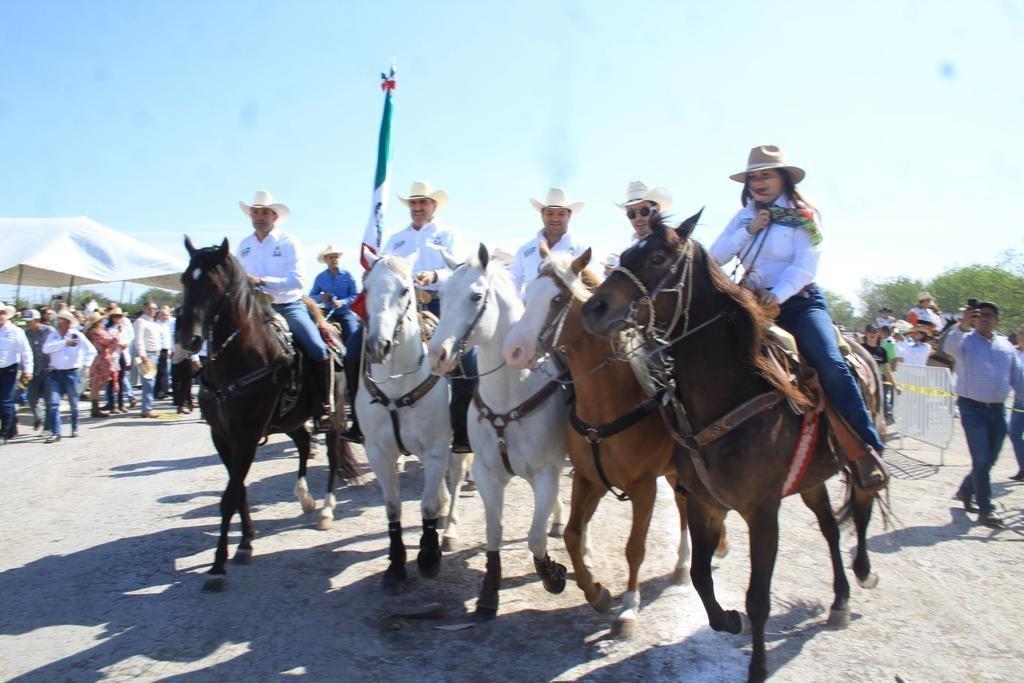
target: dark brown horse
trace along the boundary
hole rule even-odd
[[[764,634],[770,606],[770,586],[779,539],[778,508],[785,492],[797,492],[814,513],[830,550],[835,594],[828,623],[841,627],[849,623],[849,586],[843,569],[838,527],[824,483],[843,467],[843,456],[832,449],[825,425],[818,439],[808,439],[806,469],[794,485],[792,462],[805,420],[786,404],[806,405],[806,400],[771,371],[761,352],[763,315],[750,294],[733,284],[700,245],[689,238],[699,213],[674,230],[654,220],[651,234],[623,253],[619,265],[583,308],[583,320],[589,330],[608,337],[625,329],[635,329],[645,343],[644,352],[672,387],[677,403],[670,415],[676,438],[681,480],[687,491],[687,506],[693,549],[692,579],[706,609],[712,629],[736,634],[752,628],[753,648],[749,680],[763,680],[768,674]],[[745,519],[750,531],[751,576],[745,605],[749,619],[735,610],[724,611],[715,598],[710,559],[721,535],[724,516],[732,508]],[[858,545],[853,568],[860,585],[870,588],[878,582],[870,567],[865,539],[874,499],[871,494],[852,487],[847,505],[857,529]]]
[[[601,500],[609,490],[621,501],[630,501],[632,509],[632,525],[626,548],[629,574],[622,610],[611,625],[614,635],[632,636],[640,613],[639,571],[645,555],[645,545],[655,502],[658,476],[665,476],[675,490],[678,478],[673,463],[673,443],[658,410],[661,401],[646,394],[629,363],[618,360],[608,339],[590,334],[582,326],[581,307],[599,281],[586,267],[592,254],[589,249],[573,261],[567,254],[557,254],[543,263],[539,277],[529,285],[526,311],[504,340],[503,356],[510,367],[521,369],[531,366],[542,356],[559,351],[569,363],[575,395],[567,442],[574,469],[571,512],[565,532],[565,543],[573,564],[576,582],[590,604],[602,614],[609,610],[612,598],[607,588],[595,581],[586,559],[583,536]],[[685,498],[676,491],[675,500],[679,512],[680,536],[676,566],[671,579],[675,585],[688,583],[690,555]],[[729,549],[724,532],[716,554],[723,558]]]
[[[274,311],[251,286],[240,263],[229,252],[227,239],[217,247],[196,249],[187,236],[184,241],[191,260],[182,277],[184,299],[176,330],[177,343],[192,354],[198,352],[204,340],[208,343],[208,357],[201,376],[199,402],[204,420],[209,424],[214,445],[230,477],[220,503],[221,520],[219,540],[212,569],[203,590],[218,591],[225,587],[228,530],[234,513],[241,515],[242,535],[234,561],[245,564],[251,561],[254,534],[246,496],[245,480],[259,444],[268,433],[286,433],[295,443],[300,453],[300,482],[304,482],[305,460],[309,453],[310,435],[305,425],[314,408],[312,364],[295,363],[294,353],[273,323]],[[344,372],[335,372],[334,392],[335,410],[333,429],[326,433],[329,474],[327,508],[331,509],[336,474],[347,480],[355,476],[354,458],[347,443],[340,439],[345,413]],[[299,367],[303,368],[302,378],[296,376]],[[281,411],[282,401],[291,404]],[[290,391],[300,386],[296,396]]]

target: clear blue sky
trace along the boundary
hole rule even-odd
[[[1017,216],[1024,172],[1024,77],[1024,4],[1017,2],[553,2],[173,2],[4,0],[0,5],[0,129],[4,133],[0,215],[14,217],[87,216],[181,256],[180,236],[187,231],[197,243],[242,238],[249,230],[236,202],[265,187],[292,207],[289,227],[312,253],[329,240],[347,246],[352,263],[368,213],[381,105],[378,77],[393,55],[398,60],[392,190],[404,192],[413,180],[426,179],[449,192],[451,203],[439,217],[474,239],[512,250],[541,226],[528,200],[559,184],[587,205],[571,223],[603,255],[628,243],[629,225],[615,205],[633,178],[668,187],[675,196],[678,219],[706,205],[698,238],[709,243],[739,207],[739,186],[726,177],[742,168],[750,146],[777,143],[809,173],[802,188],[822,209],[825,240],[819,282],[852,297],[864,277],[931,276],[952,265],[991,261],[1004,249],[1023,246]],[[388,231],[405,227],[407,217],[392,200]]]

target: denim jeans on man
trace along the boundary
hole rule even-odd
[[[47,392],[46,387],[46,380],[47,370],[44,370],[41,374],[33,376],[28,385],[27,390],[27,404],[32,413],[34,422],[45,423],[44,428],[48,430],[51,428],[47,418],[46,403]]]
[[[20,364],[14,363],[7,367],[0,369],[0,438],[11,439],[15,434],[15,426],[17,411],[15,404],[15,398],[18,387],[18,375]]]
[[[972,463],[971,472],[964,478],[957,495],[963,498],[974,496],[981,514],[993,511],[994,507],[991,501],[990,471],[996,461],[1007,432],[1005,416],[1005,407],[1001,404],[986,404],[961,397],[957,399],[962,425],[968,445]]]
[[[152,378],[147,379],[144,374],[140,372],[139,375],[141,379],[141,405],[140,410],[143,415],[152,412],[155,396],[156,378],[155,374]],[[147,354],[147,358],[155,365],[159,360],[159,354]]]
[[[806,289],[810,296],[795,295],[781,305],[781,309],[777,324],[796,338],[800,353],[817,371],[824,393],[838,412],[867,445],[881,452],[883,445],[864,403],[857,383],[839,350],[832,321],[825,299],[814,284]]]
[[[62,394],[67,396],[70,409],[72,432],[77,432],[79,420],[79,413],[78,409],[80,389],[79,369],[72,369],[60,370],[51,368],[47,372],[46,384],[47,388],[47,423],[51,428],[54,435],[61,435],[61,418],[60,407]]]
[[[1014,450],[1019,472],[1024,472],[1024,403],[1020,402],[1014,402],[1009,424],[1009,431],[1008,435]]]
[[[329,358],[329,350],[320,333],[310,316],[305,303],[301,299],[294,302],[283,304],[274,304],[272,308],[285,319],[296,343],[308,359],[315,361],[321,361]]]

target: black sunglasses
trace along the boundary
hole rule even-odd
[[[644,206],[638,210],[631,209],[626,212],[627,218],[631,220],[637,217],[638,215],[642,217],[647,217],[655,213],[656,213],[656,209],[651,207]]]

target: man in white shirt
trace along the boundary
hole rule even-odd
[[[155,318],[159,310],[156,302],[150,301],[145,304],[141,314],[134,323],[135,348],[135,363],[138,367],[142,382],[140,415],[144,418],[157,417],[153,410],[153,406],[155,395],[155,372],[159,358],[162,339],[161,329]]]
[[[521,300],[525,302],[526,286],[537,277],[541,262],[552,252],[567,252],[575,258],[587,249],[578,241],[569,228],[571,218],[583,208],[583,202],[572,202],[563,188],[554,187],[549,189],[544,200],[530,199],[531,203],[541,216],[543,227],[534,238],[519,248],[512,263],[511,272],[516,291]]]
[[[928,292],[920,292],[918,295],[918,304],[909,311],[906,319],[914,325],[925,323],[938,330],[942,323],[941,317],[934,302],[934,297]]]
[[[888,327],[891,329],[896,320],[891,314],[891,309],[887,307],[883,307],[878,310],[878,315],[876,319],[876,324],[879,328]]]
[[[76,438],[79,421],[78,404],[80,393],[79,371],[91,364],[96,355],[95,348],[78,328],[79,324],[74,315],[65,310],[56,315],[56,331],[52,332],[43,346],[43,352],[48,354],[49,367],[47,373],[47,424],[52,430],[52,435],[45,443],[59,442],[61,438],[61,425],[60,404],[62,395],[67,395],[71,417],[71,436]]]
[[[314,368],[314,430],[322,433],[332,429],[332,412],[330,394],[332,371],[329,350],[320,331],[316,327],[302,298],[309,288],[304,269],[304,255],[302,246],[297,238],[276,226],[290,217],[290,210],[286,204],[276,202],[269,191],[258,190],[251,205],[240,201],[240,209],[250,218],[254,232],[239,243],[237,256],[253,285],[271,296],[273,309],[285,319],[293,336],[294,341]]]
[[[14,402],[18,384],[18,373],[20,368],[25,382],[31,381],[33,370],[33,354],[26,335],[22,329],[16,326],[12,320],[16,313],[14,306],[0,305],[0,445],[6,444],[15,434],[17,410]]]
[[[156,319],[161,331],[161,347],[158,360],[154,391],[155,398],[159,400],[166,398],[170,388],[169,382],[171,350],[173,346],[173,336],[174,322],[169,306],[163,305],[159,310]]]

